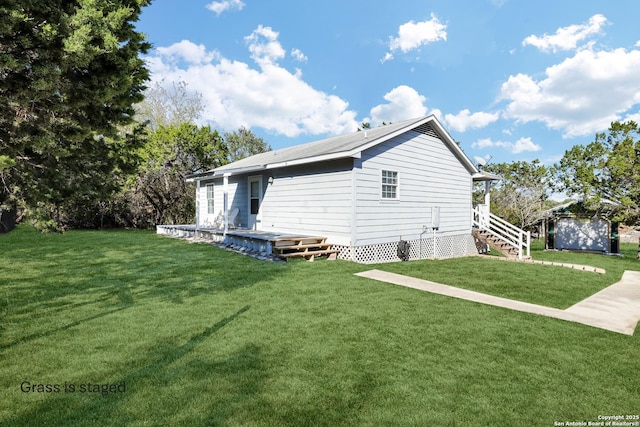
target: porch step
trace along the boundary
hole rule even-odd
[[[315,256],[327,256],[327,260],[333,260],[337,258],[338,250],[325,249],[321,250],[309,251],[300,252],[296,252],[276,254],[277,256],[286,260],[287,259],[293,257],[303,257],[310,261],[314,260]]]
[[[504,255],[508,258],[513,259],[518,259],[518,250],[519,249],[504,241],[488,230],[474,229],[473,232],[473,236],[479,241],[488,245],[492,248],[496,250]]]
[[[336,259],[339,251],[331,248],[334,244],[326,243],[326,237],[313,237],[306,236],[302,237],[288,237],[277,239],[272,241],[273,254],[285,260],[295,257],[303,257],[310,261],[314,260],[316,256],[325,256],[330,260]]]
[[[318,248],[329,249],[329,248],[334,245],[330,243],[319,243],[315,244],[304,244],[298,245],[278,246],[274,246],[277,250],[281,251],[290,250],[297,250],[314,248]]]

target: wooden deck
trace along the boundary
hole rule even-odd
[[[158,234],[168,235],[180,237],[198,237],[236,248],[241,248],[268,256],[272,255],[285,260],[295,257],[302,257],[310,261],[320,256],[325,256],[331,260],[336,259],[339,251],[332,248],[333,244],[326,242],[327,238],[315,236],[236,228],[228,230],[225,234],[223,230],[211,228],[198,228],[194,225],[162,225],[157,227]]]

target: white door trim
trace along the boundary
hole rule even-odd
[[[263,177],[260,175],[256,176],[248,176],[247,189],[248,195],[247,199],[248,213],[248,229],[261,230],[262,228],[261,206],[263,197]],[[257,182],[257,198],[255,193],[252,194],[252,184]]]

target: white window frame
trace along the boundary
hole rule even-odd
[[[215,187],[214,183],[210,183],[205,185],[207,204],[207,214],[211,215],[215,214],[215,205],[214,201]]]
[[[386,201],[396,201],[400,199],[400,179],[398,171],[386,170],[381,170],[380,177],[380,196],[381,200]],[[396,197],[388,197],[393,188]],[[388,180],[393,179],[396,181],[394,182]],[[391,177],[387,175],[392,174]],[[389,187],[385,190],[385,187]]]

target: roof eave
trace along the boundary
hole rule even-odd
[[[466,168],[472,176],[480,172],[473,162],[469,158],[460,147],[447,131],[435,117],[434,115],[430,115],[422,122],[425,123],[430,120],[437,128],[438,133],[442,136],[449,147],[454,151],[456,155]]]
[[[498,181],[504,179],[499,175],[498,175],[483,171],[477,171],[479,172],[472,174],[473,181],[494,181],[494,180]]]
[[[187,176],[186,181],[189,182],[194,182],[198,180],[213,179],[221,177],[225,175],[229,176],[237,174],[242,174],[254,172],[258,172],[266,169],[268,165],[255,165],[253,166],[238,168],[216,169],[204,172],[198,174],[194,174]]]
[[[454,153],[472,176],[480,172],[449,134],[441,125],[434,115],[430,115],[408,124],[392,132],[370,140],[363,144],[349,150],[296,159],[237,168],[227,168],[223,167],[198,174],[194,174],[187,177],[187,182],[193,182],[197,180],[209,179],[213,179],[224,175],[243,174],[277,168],[308,164],[344,158],[359,158],[364,151],[396,137],[426,123],[430,122],[437,128],[437,132],[441,137],[443,141]]]
[[[265,169],[274,169],[283,167],[287,167],[307,164],[344,158],[360,158],[361,156],[362,148],[357,149],[348,151],[343,151],[316,156],[274,163],[269,164],[265,166]]]

